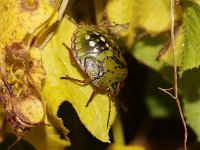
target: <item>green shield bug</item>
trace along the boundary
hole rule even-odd
[[[121,87],[126,77],[128,72],[127,65],[123,57],[123,53],[118,46],[115,41],[111,36],[101,29],[95,26],[78,25],[78,28],[75,30],[71,39],[71,48],[64,46],[69,50],[72,61],[76,62],[76,63],[87,76],[88,78],[84,80],[80,80],[67,76],[60,78],[62,79],[73,80],[71,81],[85,84],[91,82],[95,88],[90,97],[85,107],[87,107],[92,100],[95,95],[98,91],[106,91],[110,98],[109,103],[109,108],[107,124],[108,127],[110,117],[111,105],[111,99],[116,97],[119,93]]]

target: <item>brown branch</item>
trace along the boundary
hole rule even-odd
[[[175,53],[176,54],[175,42],[174,33],[174,23],[175,11],[175,7],[174,0],[171,0],[171,22],[172,20],[171,25],[171,38],[172,52],[174,64],[174,91],[175,97],[174,95],[179,111],[182,121],[184,128],[185,135],[184,138],[184,150],[187,150],[187,139],[188,133],[186,124],[183,113],[180,103],[178,96],[177,85],[177,70],[176,57]]]

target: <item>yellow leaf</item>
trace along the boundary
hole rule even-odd
[[[136,33],[135,29],[137,28],[141,28],[145,30],[148,33],[152,35],[156,35],[162,32],[164,32],[170,30],[171,23],[170,6],[170,0],[153,0],[149,1],[143,0],[108,0],[106,7],[106,11],[109,18],[111,22],[115,22],[121,24],[129,23],[129,29],[121,36],[125,36],[126,38],[125,40],[127,45],[130,47],[134,42],[134,38],[136,37]],[[180,19],[181,15],[180,16],[180,11],[181,11],[179,7],[177,7],[177,11],[176,20]]]
[[[26,33],[31,33],[50,16],[53,10],[53,8],[49,5],[49,1],[47,0],[42,0],[36,3],[30,4],[30,7],[27,3],[28,6],[26,6],[27,1],[23,0],[9,0],[7,1],[0,1],[0,12],[1,10],[0,19],[0,25],[1,23],[0,30],[0,38],[1,42],[0,49],[4,48],[5,45],[12,45],[9,43],[17,42],[21,42],[25,37]]]
[[[140,146],[128,145],[123,145],[114,144],[110,145],[107,149],[108,150],[144,150],[146,149]]]
[[[1,23],[0,30],[0,42],[1,40],[0,49],[0,64],[1,68],[5,67],[5,60],[4,55],[7,50],[15,52],[20,49],[21,53],[25,53],[26,48],[28,39],[38,26],[39,26],[46,20],[50,17],[54,9],[50,4],[48,0],[35,1],[17,0],[10,0],[6,1],[0,1],[0,13],[1,11],[0,18],[0,25]],[[41,65],[38,61],[41,61],[41,54],[39,50],[33,47],[30,51],[30,56],[33,60],[34,65],[39,66],[34,68],[35,69],[30,72],[33,76],[33,78],[37,80],[36,83],[38,83],[38,86],[41,87],[41,82],[43,81],[38,79],[42,72],[43,71]],[[51,20],[53,20],[51,23],[55,22],[56,16],[55,14],[55,17]],[[21,57],[24,57],[19,54]],[[3,71],[3,69],[0,70]]]
[[[149,33],[153,35],[156,34],[166,31],[170,29],[171,22],[170,9],[170,0],[152,0],[148,1],[144,0],[138,0],[135,4],[135,9],[137,24],[138,27],[143,28]]]
[[[34,47],[28,50],[28,59],[22,58],[23,62],[20,62],[20,57],[23,57],[27,51],[26,43],[30,36],[45,20],[49,18],[52,13],[54,9],[50,4],[49,0],[40,0],[35,1],[21,0],[11,0],[3,1],[1,0],[0,3],[0,25],[0,41],[1,39],[0,48],[0,61],[1,71],[3,71],[10,76],[12,76],[6,69],[10,69],[12,72],[11,66],[15,63],[11,61],[13,60],[23,64],[28,63],[30,68],[17,68],[16,71],[22,71],[24,69],[32,75],[24,74],[24,77],[22,73],[23,80],[26,75],[31,81],[35,82],[30,84],[37,85],[33,88],[28,90],[36,88],[40,90],[42,82],[43,77],[43,70],[41,62],[41,50]],[[58,128],[53,122],[50,127],[46,126],[37,127],[32,129],[30,134],[27,134],[27,139],[32,145],[38,149],[63,149],[70,144],[69,140],[60,139],[60,135],[56,132]],[[19,110],[23,112],[26,115],[23,119],[26,119],[26,116],[31,117],[31,121],[35,121],[40,123],[40,121],[44,112],[40,108],[38,113],[38,105],[33,104],[36,102],[32,101],[23,105],[18,105],[20,106]],[[5,60],[4,55],[5,53],[18,58],[9,60],[9,65]],[[56,14],[49,25],[44,27],[48,28],[56,19]],[[0,115],[0,124],[2,124],[3,119]],[[62,129],[63,132],[66,133],[66,129]],[[19,84],[16,84],[16,88],[18,86],[20,88]],[[18,56],[17,54],[18,50],[20,52]],[[20,98],[20,90],[18,92]],[[13,113],[11,109],[9,113]],[[41,100],[40,97],[36,100]],[[34,94],[38,92],[33,91]],[[30,110],[26,108],[28,106]],[[27,124],[31,122],[25,122]],[[33,124],[33,128],[36,124]],[[21,115],[20,113],[16,115]],[[25,86],[25,83],[22,84]],[[1,79],[2,81],[2,74]],[[30,57],[29,55],[30,51]]]
[[[43,64],[46,71],[45,83],[43,89],[43,94],[47,102],[47,110],[48,112],[55,122],[56,119],[61,125],[62,123],[57,116],[57,112],[59,107],[63,101],[67,100],[72,104],[76,111],[80,119],[85,126],[90,132],[92,134],[98,139],[104,142],[109,142],[109,137],[108,135],[109,129],[114,120],[116,114],[116,110],[113,101],[111,108],[111,114],[110,118],[109,127],[107,127],[107,123],[109,107],[109,97],[105,94],[97,94],[87,108],[86,104],[94,88],[90,85],[83,86],[75,83],[69,80],[61,80],[60,77],[67,75],[74,78],[79,79],[83,79],[84,73],[77,69],[77,65],[73,65],[70,59],[68,50],[64,47],[62,43],[66,43],[70,48],[70,43],[72,35],[76,28],[71,22],[64,18],[61,22],[57,30],[52,38],[49,42],[45,47],[43,53]]]
[[[66,139],[61,139],[60,136],[56,131],[53,125],[49,125],[51,126],[38,126],[34,128],[26,135],[24,139],[33,145],[38,150],[61,150],[65,148],[65,147],[70,145],[70,142],[65,140]]]
[[[181,66],[183,56],[184,44],[184,37],[183,26],[179,26],[181,27],[177,28],[175,35],[175,40],[176,56],[175,55],[176,59],[177,66]],[[168,44],[162,49],[160,53],[161,57],[160,58],[166,62],[168,64],[172,66],[174,65],[173,57],[172,52],[171,41],[168,41]]]
[[[136,26],[136,21],[134,15],[135,17],[135,3],[138,1],[132,0],[108,0],[106,7],[106,11],[109,18],[110,22],[114,22],[120,24],[129,24],[129,27],[127,31],[125,32],[123,32],[122,37],[123,35],[126,39],[125,38],[126,43],[129,47],[133,44],[134,40],[135,34],[134,30]]]

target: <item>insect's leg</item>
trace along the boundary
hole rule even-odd
[[[59,77],[61,78],[59,79],[70,80],[77,83],[82,83],[84,85],[88,84],[91,80],[88,78],[83,80],[77,79],[67,76],[63,77]]]
[[[64,45],[62,46],[66,46],[64,47],[66,48],[70,51],[71,50],[65,43],[61,43]]]
[[[94,89],[94,90],[91,95],[86,105],[87,108],[89,104],[91,101],[92,103],[92,101],[94,97],[97,93],[97,89]]]
[[[90,83],[90,79],[88,78],[84,80],[81,80],[77,79],[67,76],[59,78],[61,79],[70,80],[77,83],[88,84],[89,81]],[[71,55],[71,50],[65,43],[61,43],[65,46],[65,48],[69,50],[70,54],[70,58],[73,63],[74,61],[74,60],[72,56]]]
[[[72,63],[75,64],[76,64],[75,61],[72,56],[71,49],[64,43],[62,43],[65,48],[69,51],[69,57]]]

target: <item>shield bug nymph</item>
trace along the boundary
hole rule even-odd
[[[71,58],[81,69],[87,76],[88,78],[84,80],[80,80],[67,76],[60,78],[65,79],[72,80],[73,82],[86,83],[90,82],[94,85],[94,90],[91,95],[86,105],[86,108],[92,100],[95,95],[98,91],[106,91],[110,98],[109,103],[109,110],[108,114],[107,127],[109,123],[111,104],[111,99],[116,97],[119,93],[121,87],[126,77],[128,72],[127,65],[123,57],[123,53],[121,49],[120,49],[115,41],[111,36],[101,29],[95,26],[78,25],[78,27],[74,33],[71,39],[71,48],[64,46],[69,50]]]

